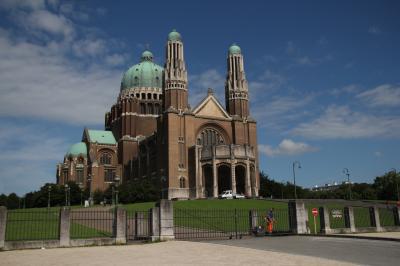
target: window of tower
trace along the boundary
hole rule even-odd
[[[147,95],[147,99],[150,100],[151,100],[151,95],[152,97],[151,93],[148,93]]]
[[[140,103],[140,112],[141,114],[145,114],[146,112],[146,108],[145,103]]]
[[[153,99],[157,100],[155,99],[157,99],[157,94],[153,94]]]
[[[159,109],[159,104],[155,104],[154,108],[154,112],[155,114],[159,114],[160,110]]]
[[[112,160],[112,158],[111,154],[107,153],[102,153],[100,157],[100,164],[105,165],[110,165]]]
[[[180,177],[179,184],[180,182],[180,188],[185,188],[185,178],[184,177]]]
[[[140,99],[140,94],[138,93],[136,93],[136,98]]]
[[[142,100],[145,100],[146,99],[146,95],[147,94],[143,93],[141,95]]]
[[[154,110],[153,109],[153,104],[149,103],[148,102],[147,109],[148,114],[153,114]]]

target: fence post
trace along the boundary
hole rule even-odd
[[[394,217],[394,221],[396,226],[400,226],[400,208],[398,207],[394,207],[393,210]]]
[[[249,214],[250,234],[252,233],[253,228],[257,227],[258,225],[258,214],[257,210],[251,210],[250,209]]]
[[[151,216],[151,241],[156,241],[160,240],[160,209],[159,207],[155,207],[150,210]]]
[[[308,221],[308,214],[303,201],[300,201],[292,200],[290,201],[289,202],[289,218],[291,231],[296,234],[308,234],[309,232],[308,227],[307,229]]]
[[[369,208],[370,214],[371,226],[376,228],[377,233],[382,231],[382,228],[380,224],[379,209],[377,206],[373,206]]]
[[[354,218],[354,211],[352,207],[346,207],[344,208],[345,222],[346,228],[349,228],[350,230],[350,232],[356,232]]]
[[[60,236],[59,234],[60,240],[60,246],[62,247],[66,247],[70,246],[70,209],[68,208],[62,208],[60,211]]]
[[[173,205],[172,201],[162,199],[160,202],[160,207],[159,209],[160,213],[159,217],[160,225],[160,240],[172,240],[175,238],[174,233],[173,212]]]
[[[328,234],[331,233],[330,222],[329,209],[325,206],[319,208],[320,222],[321,231],[320,232],[324,234]]]
[[[126,222],[127,219],[126,214],[126,210],[122,208],[118,208],[117,206],[116,211],[116,229],[115,240],[116,244],[126,244],[127,240],[126,239],[126,227],[127,229]]]
[[[3,206],[0,206],[0,250],[4,248],[5,246],[5,237],[6,231],[7,213],[7,208]]]

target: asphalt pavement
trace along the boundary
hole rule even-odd
[[[381,240],[358,239],[348,238],[323,237],[303,236],[274,236],[272,237],[263,237],[249,238],[237,240],[212,240],[207,242],[216,244],[250,248],[260,250],[281,252],[291,254],[311,256],[365,265],[400,265],[400,242],[387,241]]]

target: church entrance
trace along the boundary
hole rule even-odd
[[[221,194],[223,191],[232,189],[231,182],[231,170],[230,166],[223,164],[218,167],[218,172],[217,170],[218,176],[218,194]]]
[[[245,194],[245,186],[246,168],[242,165],[237,165],[235,168],[236,186],[236,192],[239,194]]]
[[[213,170],[211,165],[204,165],[203,168],[204,183],[205,193],[204,197],[213,197]]]

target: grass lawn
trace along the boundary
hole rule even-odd
[[[59,239],[59,208],[38,208],[36,209],[29,209],[9,210],[7,215],[6,234],[6,241],[29,240],[40,240]]]

